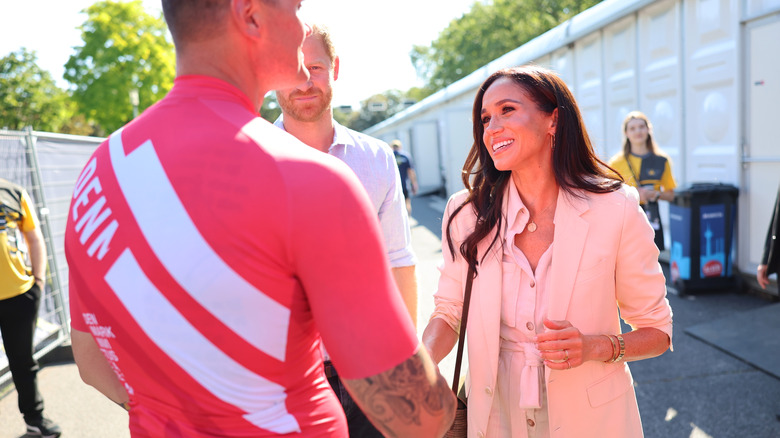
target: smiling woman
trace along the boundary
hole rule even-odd
[[[557,108],[550,112],[542,111],[526,92],[517,86],[511,78],[505,77],[496,80],[484,95],[481,116],[483,130],[483,140],[497,169],[503,171],[519,170],[533,166],[540,167],[534,158],[545,161],[549,168],[552,157],[552,145],[554,141],[555,126],[557,122]],[[546,153],[541,153],[542,148],[550,148]]]
[[[464,307],[464,286],[469,269],[476,269],[467,328],[469,373],[467,379],[469,436],[502,437],[549,437],[554,427],[559,436],[598,437],[642,437],[641,423],[630,374],[625,362],[659,356],[671,346],[671,310],[665,297],[665,283],[650,228],[638,206],[638,194],[614,177],[610,169],[596,157],[574,98],[565,83],[552,71],[531,66],[501,70],[490,76],[478,90],[473,107],[473,144],[463,169],[464,190],[451,196],[442,223],[444,264],[435,298],[436,307],[423,335],[423,342],[437,363],[449,353],[455,343]],[[620,316],[635,329],[631,333],[621,334]]]

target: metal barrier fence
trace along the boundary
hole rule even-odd
[[[0,130],[0,177],[18,184],[25,188],[34,202],[47,248],[47,275],[34,342],[35,357],[39,358],[69,340],[68,269],[64,251],[64,236],[70,202],[75,182],[81,170],[97,146],[102,142],[101,138],[45,133],[28,129],[24,131]],[[3,347],[0,343],[0,387],[11,379],[7,360]]]

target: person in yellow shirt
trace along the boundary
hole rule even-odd
[[[33,342],[40,301],[45,282],[46,260],[46,247],[31,201],[26,191],[20,186],[0,178],[0,330],[11,373],[18,395],[18,406],[27,426],[27,436],[55,438],[62,434],[58,425],[43,416],[43,400],[37,388],[37,373],[39,366],[33,355]]]
[[[652,136],[652,125],[647,116],[640,111],[632,111],[625,118],[622,125],[624,141],[622,151],[611,158],[608,165],[617,171],[626,183],[638,189],[641,204],[655,232],[655,242],[660,250],[664,250],[663,230],[660,219],[658,201],[662,200],[670,202],[674,200],[674,190],[677,185],[672,173],[670,159],[656,144]]]

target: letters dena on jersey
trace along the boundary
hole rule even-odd
[[[102,259],[108,251],[112,239],[118,227],[118,223],[111,215],[111,208],[106,206],[107,202],[105,196],[101,195],[102,187],[99,178],[94,175],[97,165],[97,159],[93,158],[83,170],[76,183],[74,190],[71,217],[75,227],[75,231],[79,236],[79,242],[84,246],[97,231],[97,236],[93,239],[86,253],[91,257],[97,256],[98,261]]]

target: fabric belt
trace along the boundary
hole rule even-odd
[[[543,365],[543,361],[538,350],[534,344],[530,342],[514,342],[501,339],[500,349],[504,352],[510,352],[513,356],[519,353],[524,356],[524,360],[521,366],[517,366],[513,363],[510,372],[512,382],[519,382],[520,396],[518,402],[520,408],[525,409],[537,409],[541,408],[540,390],[541,369]]]
[[[331,361],[327,360],[328,361],[324,361],[324,371],[327,378],[337,377],[339,375],[338,374],[336,370]]]

